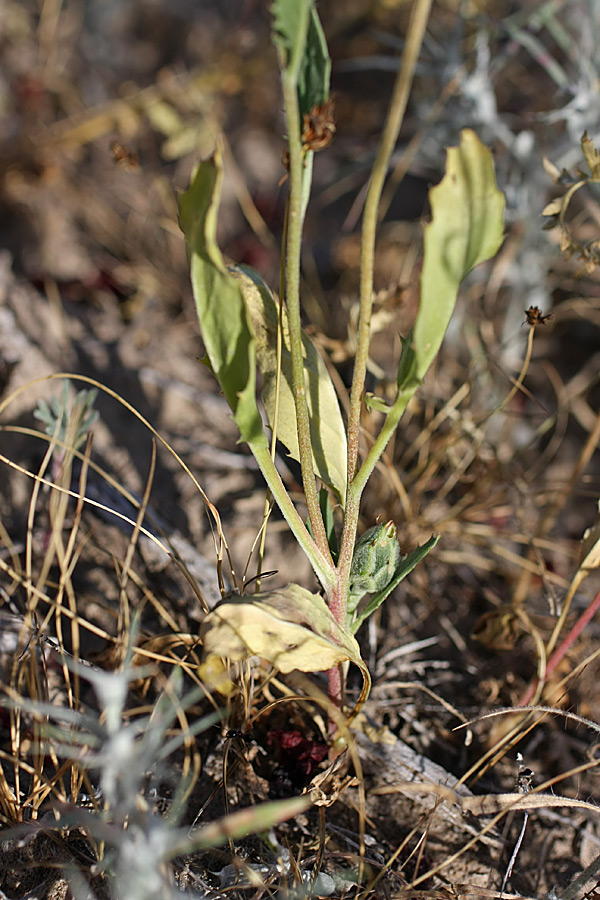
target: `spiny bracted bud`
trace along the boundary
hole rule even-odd
[[[381,591],[390,583],[399,565],[401,555],[395,523],[391,520],[386,523],[371,527],[356,541],[351,568],[348,612],[353,613],[364,594]]]

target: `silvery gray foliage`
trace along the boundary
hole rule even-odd
[[[167,734],[176,720],[178,708],[193,705],[201,696],[199,688],[182,697],[182,670],[174,669],[167,688],[154,704],[151,714],[131,721],[125,713],[125,703],[131,681],[142,674],[139,667],[110,672],[87,668],[83,671],[94,688],[102,711],[98,745],[87,761],[92,772],[97,771],[104,807],[97,837],[106,841],[108,847],[104,867],[111,884],[115,900],[168,900],[182,895],[175,885],[170,864],[172,846],[181,839],[182,832],[177,827],[185,808],[182,797],[186,787],[183,779],[169,778],[168,758],[183,741],[182,736],[168,739]],[[173,797],[169,814],[163,816],[153,810],[151,798],[160,783],[173,780]],[[215,723],[216,715],[211,715],[195,723],[193,731],[201,731]],[[93,835],[96,815],[86,823]]]
[[[41,398],[33,416],[44,424],[46,434],[62,442],[66,442],[70,419],[74,432],[74,449],[78,449],[85,441],[89,431],[98,419],[98,412],[93,408],[97,395],[97,389],[80,390],[75,396],[71,403],[69,402],[70,388],[70,383],[68,379],[63,382],[60,397],[53,397],[49,404]]]
[[[148,669],[129,665],[130,657],[121,669],[107,671],[66,657],[68,667],[91,683],[98,700],[98,712],[59,708],[51,704],[22,700],[23,709],[49,720],[48,734],[58,755],[73,760],[87,772],[95,794],[94,810],[83,808],[86,796],[80,792],[68,808],[57,807],[59,828],[82,829],[105,848],[104,856],[91,868],[104,874],[109,882],[114,900],[169,900],[183,896],[174,881],[171,863],[176,849],[184,846],[189,830],[179,826],[185,810],[185,796],[189,783],[170,762],[171,755],[182,746],[186,735],[169,736],[179,712],[197,703],[204,695],[200,687],[183,694],[183,677],[180,669],[174,669],[165,689],[155,702],[149,715],[131,717],[126,711],[126,701],[132,682],[150,673]],[[67,873],[75,900],[94,900],[94,895],[74,868]],[[195,722],[187,731],[187,737],[199,733],[218,723],[219,714],[213,713]],[[166,815],[157,810],[154,803],[165,783],[171,785],[170,807]],[[138,633],[134,622],[131,633]],[[189,898],[203,895],[188,893]]]

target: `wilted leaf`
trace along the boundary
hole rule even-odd
[[[306,394],[309,416],[314,473],[334,490],[339,501],[343,502],[346,486],[346,438],[344,425],[336,393],[326,367],[311,339],[303,331],[302,336]],[[272,428],[275,414],[277,383],[277,349],[278,305],[269,287],[257,273],[245,267],[231,269],[242,289],[256,340],[256,358],[263,377],[262,399]],[[282,352],[277,425],[277,438],[286,446],[292,458],[299,460],[296,414],[292,384],[292,373],[287,312],[282,307]]]
[[[297,585],[290,585],[283,589],[256,594],[249,597],[233,595],[222,600],[204,619],[200,633],[206,656],[221,656],[237,662],[254,654],[266,660],[284,674],[296,669],[307,672],[327,670],[348,659],[363,668],[359,647],[355,639],[336,622],[322,597],[311,593]]]
[[[355,775],[347,774],[348,766],[348,748],[341,752],[327,768],[313,777],[307,790],[307,792],[315,806],[331,807],[347,788],[355,786],[359,783]]]
[[[504,197],[497,187],[490,153],[473,131],[466,129],[461,132],[460,146],[447,149],[446,174],[440,183],[429,192],[433,220],[425,228],[420,304],[413,336],[413,345],[417,361],[416,376],[422,379],[439,349],[454,309],[460,283],[473,267],[495,255],[503,239],[503,221]]]
[[[489,649],[498,650],[514,650],[515,642],[524,629],[519,617],[512,606],[506,604],[499,608],[486,613],[479,617],[471,634],[471,638],[479,642]]]
[[[213,158],[198,165],[192,177],[190,188],[180,197],[180,224],[186,238],[190,260],[193,291],[203,339],[210,364],[228,402],[243,439],[249,443],[266,447],[267,443],[255,395],[256,369],[256,345],[239,284],[227,271],[216,241],[217,214],[223,174],[220,154],[217,150]]]
[[[212,655],[207,657],[198,668],[198,676],[203,683],[208,687],[211,692],[216,691],[224,696],[231,696],[236,690],[235,685],[229,676],[229,668],[221,657]]]

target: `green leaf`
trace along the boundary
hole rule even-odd
[[[499,248],[503,238],[504,195],[497,188],[491,155],[472,130],[466,129],[461,132],[460,146],[447,149],[446,174],[440,183],[430,191],[432,218],[425,231],[420,304],[413,335],[414,351],[417,359],[416,372],[418,379],[422,379],[438,351],[450,320],[456,301],[460,283],[472,268],[493,256]]]
[[[337,535],[335,529],[335,522],[332,508],[329,499],[329,493],[327,489],[323,487],[319,491],[319,505],[323,519],[329,547],[334,564],[337,564],[339,553],[339,545]],[[310,519],[308,519],[305,524],[310,535],[314,540],[314,536]]]
[[[302,132],[304,119],[315,107],[320,106],[329,98],[331,63],[323,30],[313,0],[274,0],[271,7],[273,18],[273,42],[280,48],[282,58],[281,63],[283,71],[294,76],[294,86],[298,99],[298,124]],[[313,151],[305,152],[302,181],[303,185],[302,214],[303,218],[307,208],[312,180]]]
[[[407,339],[401,337],[402,351],[397,374],[397,383],[399,394],[403,391],[418,387],[420,380],[417,375],[417,359],[413,342],[412,332]]]
[[[313,0],[273,0],[271,7],[271,13],[273,17],[272,30],[274,43],[284,51],[286,64],[289,64],[297,35],[301,32],[304,18],[310,14],[310,9],[313,4]]]
[[[317,105],[321,105],[329,97],[329,90],[331,63],[323,30],[314,4],[311,9],[306,43],[298,80],[298,91],[301,116]]]
[[[351,633],[354,635],[363,623],[385,600],[389,595],[397,586],[433,548],[439,540],[439,536],[433,536],[423,545],[416,548],[409,556],[402,559],[399,564],[394,576],[385,587],[371,598],[361,613],[355,619],[350,626]]]
[[[340,502],[344,501],[346,485],[346,434],[336,392],[324,362],[309,337],[302,332],[305,381],[309,416],[314,473],[327,485],[332,488]],[[231,270],[241,288],[255,337],[256,357],[263,378],[262,397],[270,424],[273,429],[276,404],[277,380],[277,337],[279,306],[269,287],[257,273],[246,267],[236,267]],[[282,307],[282,340],[281,377],[279,383],[279,401],[276,434],[294,459],[299,460],[296,414],[292,384],[292,374],[287,311]]]
[[[364,397],[365,407],[370,411],[378,411],[387,415],[389,413],[390,409],[389,403],[383,398],[376,395],[371,392],[367,392]]]
[[[192,286],[203,339],[210,365],[229,404],[243,440],[255,445],[268,446],[255,396],[256,368],[256,344],[239,284],[227,271],[216,241],[217,216],[223,175],[221,156],[218,149],[210,160],[200,163],[193,174],[189,189],[180,197],[180,225],[185,235],[190,259]]]
[[[303,19],[308,13],[308,26],[298,74],[298,93],[301,124],[304,115],[312,110],[314,106],[322,104],[329,97],[329,88],[331,64],[323,31],[313,0],[274,0],[271,7],[273,18],[273,38],[275,43],[283,49],[286,67],[291,64],[296,43],[303,29]]]
[[[167,832],[168,841],[167,850],[169,857],[186,856],[193,852],[205,849],[212,849],[221,845],[232,839],[236,841],[246,836],[269,832],[274,826],[290,818],[296,818],[312,804],[309,793],[281,800],[270,801],[239,810],[197,829],[190,834],[187,827],[171,833]],[[93,825],[89,828],[93,833]]]
[[[237,661],[256,655],[266,660],[283,673],[299,670],[304,672],[325,671],[349,659],[363,669],[359,646],[354,637],[338,625],[321,595],[311,593],[294,583],[282,589],[245,596],[231,595],[223,599],[203,620],[200,632],[206,658],[217,656]]]

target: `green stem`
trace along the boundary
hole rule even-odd
[[[416,384],[398,393],[396,400],[390,409],[380,432],[356,475],[347,490],[344,524],[340,545],[340,553],[338,563],[338,580],[336,592],[340,615],[347,613],[347,600],[349,588],[349,577],[356,534],[356,530],[362,494],[371,475],[396,429],[409,401],[420,385]]]
[[[401,66],[396,79],[389,110],[376,158],[374,163],[363,215],[361,251],[360,304],[356,357],[351,391],[348,430],[349,434],[348,451],[348,478],[350,483],[356,472],[358,461],[358,443],[362,402],[370,340],[372,304],[373,300],[373,278],[378,209],[390,159],[395,146],[403,119],[424,34],[429,15],[432,0],[417,0],[413,9]]]
[[[250,448],[270,489],[271,493],[281,512],[311,565],[327,594],[333,591],[335,584],[335,573],[331,560],[324,556],[320,549],[314,542],[293,503],[284,485],[272,459],[269,449],[252,444]]]
[[[361,496],[367,482],[380,459],[396,429],[399,421],[403,414],[410,400],[420,386],[420,382],[400,392],[388,413],[383,426],[354,479],[348,493],[352,498],[353,503],[359,505]]]
[[[356,356],[350,398],[348,425],[348,453],[347,457],[348,481],[344,522],[338,566],[338,588],[343,598],[347,596],[347,589],[358,520],[360,498],[366,478],[358,485],[354,485],[358,464],[360,421],[370,341],[373,294],[373,279],[375,244],[379,203],[391,155],[394,149],[402,122],[431,6],[433,0],[415,0],[412,12],[401,66],[395,82],[388,115],[373,168],[365,205],[362,228],[359,315]],[[399,415],[390,431],[391,410],[383,429],[387,435],[384,440],[377,439],[367,458],[371,460],[368,475],[372,471],[399,420]],[[379,453],[373,462],[374,451]]]
[[[287,241],[285,247],[285,265],[286,299],[288,315],[292,379],[298,438],[299,456],[304,494],[316,546],[329,564],[333,568],[325,527],[318,500],[318,493],[313,468],[312,444],[304,374],[304,363],[301,332],[300,297],[300,273],[301,245],[305,205],[303,201],[304,173],[304,157],[301,140],[299,103],[297,89],[299,68],[307,36],[311,4],[305,2],[300,26],[289,65],[282,65],[282,85],[288,136],[289,158],[289,192],[287,214]]]

